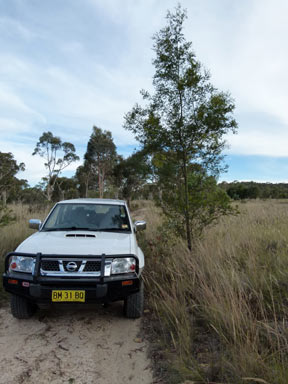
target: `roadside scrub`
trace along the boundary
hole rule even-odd
[[[174,383],[189,380],[199,383],[215,382],[228,383],[272,383],[283,384],[288,382],[288,334],[287,330],[288,278],[288,203],[284,201],[255,201],[240,205],[240,214],[236,216],[224,217],[217,226],[208,229],[204,232],[203,237],[193,244],[192,252],[188,251],[185,243],[174,235],[162,222],[161,213],[151,204],[137,204],[142,207],[136,215],[147,220],[147,230],[139,239],[146,257],[145,284],[149,303],[155,322],[158,343],[167,362],[167,379]]]
[[[12,204],[8,206],[14,219],[13,221],[4,226],[0,227],[0,269],[1,277],[4,270],[4,258],[7,253],[12,251],[26,238],[35,232],[35,230],[29,229],[28,222],[29,218],[38,218],[43,219],[46,215],[49,209],[45,206],[31,206],[19,204]],[[6,298],[7,296],[3,290],[1,281],[0,290],[0,300]]]

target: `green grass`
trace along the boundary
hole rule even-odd
[[[287,330],[288,276],[288,201],[255,201],[240,205],[240,215],[229,217],[224,217],[218,225],[205,231],[203,239],[196,242],[191,253],[186,248],[185,243],[166,229],[158,230],[162,218],[153,206],[143,208],[138,215],[145,215],[148,225],[147,233],[139,240],[147,258],[145,276],[150,305],[158,319],[158,325],[162,333],[162,342],[167,350],[174,353],[167,353],[171,369],[179,371],[179,382],[188,379],[201,383],[213,382],[230,383],[272,383],[283,384],[288,382],[288,334]]]

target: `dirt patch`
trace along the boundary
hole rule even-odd
[[[153,383],[150,362],[146,355],[147,350],[145,342],[139,333],[141,320],[131,320],[123,317],[121,303],[115,303],[106,308],[100,306],[80,307],[74,306],[55,308],[48,311],[40,311],[32,318],[28,320],[18,320],[13,318],[7,305],[0,309],[0,383],[10,384],[43,383],[56,384],[60,383],[77,384],[110,384],[125,382],[148,384]]]

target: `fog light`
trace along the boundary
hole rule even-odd
[[[8,279],[8,283],[11,284],[17,285],[18,284],[18,280],[12,279]]]

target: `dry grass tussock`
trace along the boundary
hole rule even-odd
[[[3,227],[0,227],[0,271],[2,275],[4,264],[4,257],[7,253],[12,251],[27,237],[35,232],[35,230],[29,229],[28,222],[29,218],[35,218],[44,219],[48,212],[48,208],[46,207],[31,206],[19,204],[14,204],[9,206],[12,212],[15,219],[12,223]],[[1,285],[0,290],[0,298],[4,296]]]
[[[165,346],[172,354],[173,369],[178,372],[174,381],[189,379],[199,383],[215,382],[230,383],[267,383],[288,384],[288,333],[287,329],[288,301],[288,201],[254,201],[239,205],[240,215],[225,217],[215,227],[207,229],[202,239],[195,243],[191,254],[187,249],[184,242],[163,226],[159,229],[162,222],[161,213],[151,204],[142,209],[148,224],[147,231],[140,240],[147,259],[145,278],[151,305],[158,318]],[[138,203],[141,208],[145,204]]]

